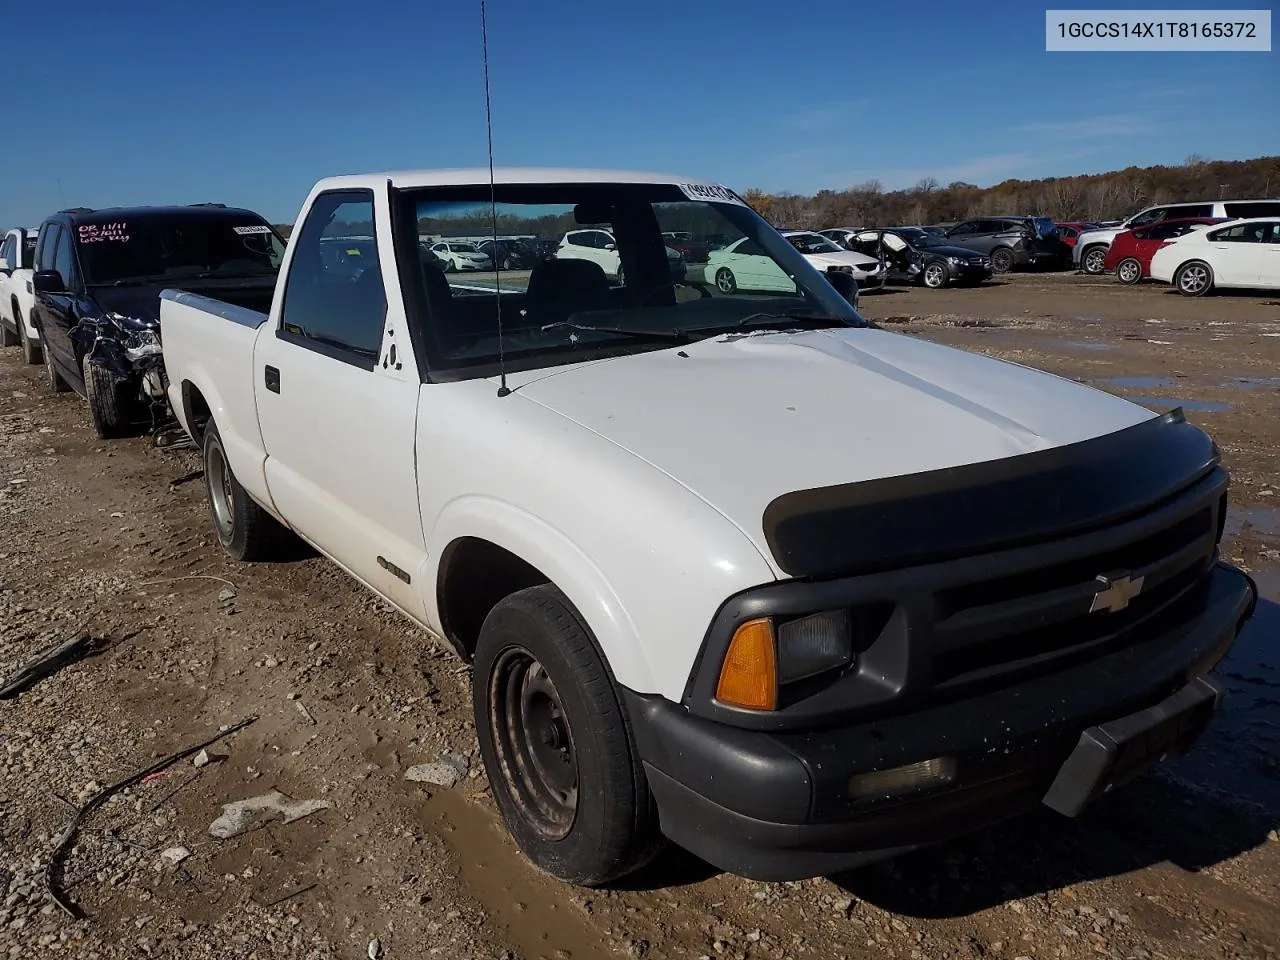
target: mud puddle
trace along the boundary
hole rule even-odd
[[[1125,398],[1160,412],[1164,412],[1180,406],[1186,412],[1227,412],[1232,409],[1231,405],[1214,401],[1201,401],[1175,397],[1162,396],[1140,395]]]
[[[604,936],[575,907],[565,893],[570,889],[545,875],[524,859],[498,819],[480,806],[454,791],[442,790],[434,793],[416,815],[421,823],[447,843],[461,864],[462,878],[469,894],[482,904],[489,916],[505,927],[510,943],[526,960],[562,960],[614,956]]]
[[[1168,389],[1174,387],[1174,381],[1170,378],[1135,376],[1121,376],[1117,377],[1104,378],[1102,382],[1114,387],[1151,390],[1159,390]]]
[[[1235,377],[1221,384],[1222,388],[1248,392],[1269,389],[1280,389],[1280,377]]]
[[[1272,537],[1280,537],[1280,507],[1260,506],[1251,507],[1229,507],[1224,532],[1224,538],[1233,538],[1239,536],[1243,531],[1248,530],[1257,535]]]
[[[1115,349],[1115,345],[1093,341],[1061,341],[1061,345],[1075,349],[1081,349],[1097,351],[1110,351]]]
[[[1280,816],[1280,644],[1280,567],[1266,567],[1252,573],[1259,589],[1259,602],[1253,616],[1215,672],[1216,679],[1226,687],[1227,695],[1221,712],[1189,755],[1169,761],[1170,773],[1214,794]]]

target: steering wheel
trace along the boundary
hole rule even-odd
[[[658,293],[672,287],[687,287],[698,291],[701,299],[708,299],[713,296],[704,284],[699,284],[686,280],[671,280],[654,287],[639,299],[639,305],[643,307]]]

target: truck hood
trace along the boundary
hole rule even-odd
[[[735,524],[769,558],[762,517],[773,499],[795,491],[893,477],[1012,457],[1112,433],[1156,416],[1150,410],[1084,385],[1029,368],[886,331],[849,329],[722,336],[690,345],[507,377],[519,397],[546,407],[623,448],[679,482]]]

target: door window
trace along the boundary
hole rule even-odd
[[[16,250],[16,237],[13,235],[8,235],[0,249],[0,256],[8,266],[9,269],[16,269],[19,265],[15,256]]]
[[[1216,231],[1210,235],[1210,239],[1216,242],[1251,243],[1269,242],[1273,224],[1262,222],[1241,224]]]
[[[1280,216],[1280,201],[1250,201],[1246,202],[1229,202],[1225,204],[1225,212],[1227,217],[1234,219],[1240,219],[1261,217]]]
[[[387,304],[378,254],[372,194],[366,191],[340,191],[319,196],[307,216],[290,267],[282,310],[280,335],[300,345],[343,361],[372,368],[380,349]],[[344,255],[343,269],[333,269],[327,263],[321,249],[334,243]]]
[[[77,280],[74,252],[72,244],[72,233],[68,230],[64,229],[59,232],[54,255],[53,269],[57,271],[64,283],[65,289],[70,290],[76,288]]]
[[[37,251],[35,265],[35,270],[46,270],[52,268],[53,250],[53,240],[58,228],[56,224],[46,224],[41,229],[38,239]]]
[[[1158,207],[1140,213],[1131,219],[1126,225],[1130,228],[1153,223],[1168,218],[1168,208]]]

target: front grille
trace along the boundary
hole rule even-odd
[[[1122,545],[996,578],[951,586],[934,594],[933,649],[931,684],[935,689],[954,688],[997,678],[1001,680],[1070,658],[1108,652],[1152,634],[1156,620],[1176,608],[1188,614],[1215,560],[1217,519],[1215,508],[1207,505]],[[1120,575],[1143,578],[1142,589],[1122,610],[1090,612],[1094,597],[1107,585],[1096,578]]]

